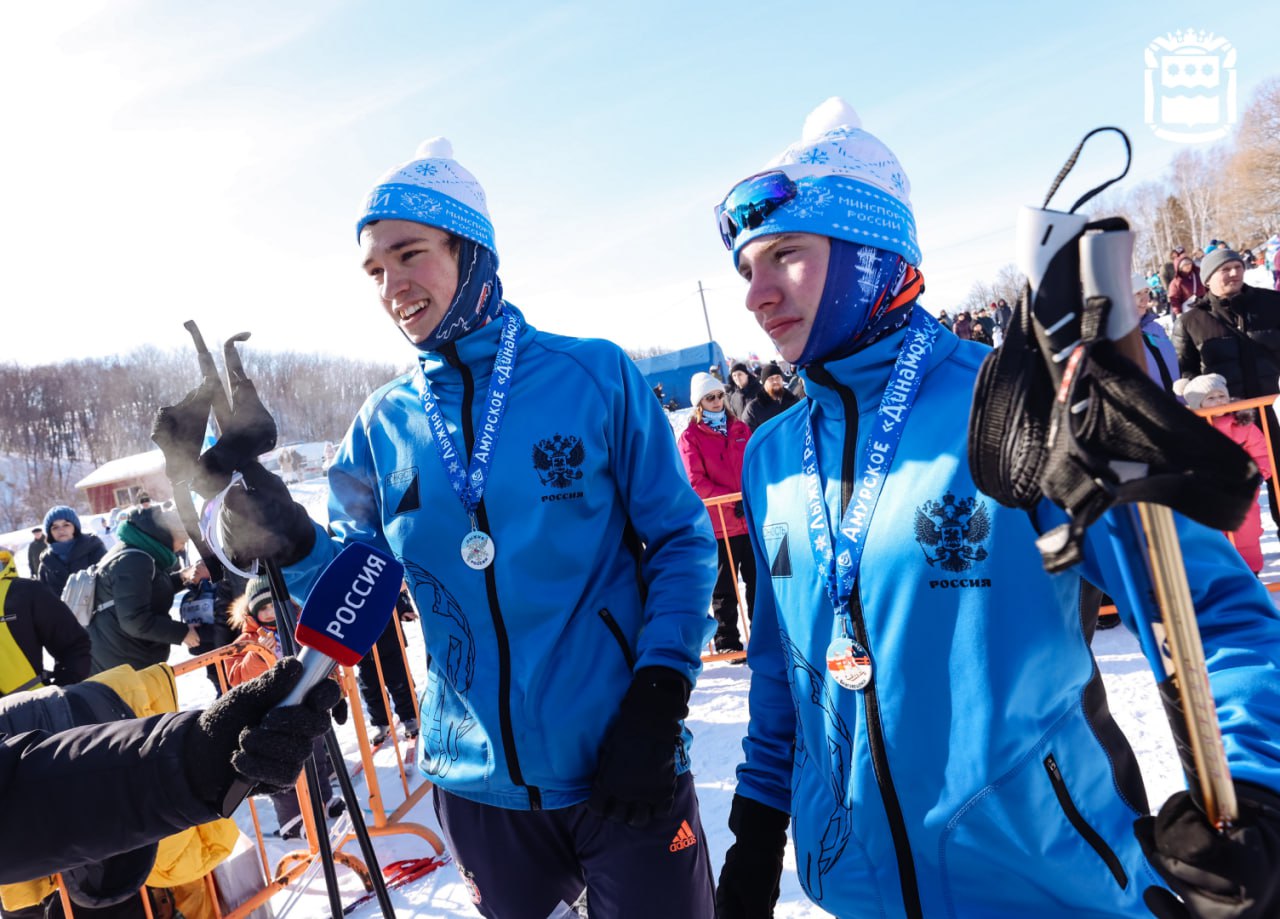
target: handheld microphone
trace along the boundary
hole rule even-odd
[[[301,648],[298,658],[304,668],[298,682],[277,708],[301,703],[308,691],[330,675],[336,665],[353,666],[369,652],[390,621],[404,579],[404,567],[393,557],[364,543],[351,543],[346,546],[321,573],[304,604],[293,635]],[[237,776],[224,798],[221,813],[229,816],[250,792],[253,783]]]

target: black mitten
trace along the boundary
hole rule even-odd
[[[212,402],[221,385],[217,380],[207,378],[199,386],[188,393],[177,405],[161,407],[154,418],[151,438],[161,450],[165,460],[166,474],[171,482],[192,482],[198,476],[198,460],[204,441]]]
[[[735,794],[728,823],[737,840],[726,853],[716,892],[716,919],[770,919],[779,896],[789,815],[752,799]]]
[[[1147,859],[1184,902],[1158,887],[1147,888],[1144,899],[1149,909],[1161,919],[1258,919],[1280,916],[1280,794],[1249,782],[1236,782],[1239,816],[1232,829],[1222,834],[1210,825],[1188,791],[1175,794],[1161,807],[1157,816],[1140,818],[1133,827]]]
[[[588,807],[592,813],[639,827],[645,825],[654,817],[669,814],[674,804],[676,773],[675,754],[691,688],[687,680],[677,672],[665,667],[646,667],[637,672],[620,705],[619,712],[601,748],[600,759]]]
[[[238,567],[244,568],[254,559],[273,561],[284,566],[293,564],[305,557],[314,546],[315,530],[306,509],[296,502],[281,479],[254,461],[242,467],[243,482],[228,490],[221,513],[222,548]]]
[[[184,756],[188,780],[196,796],[218,808],[237,773],[269,792],[280,791],[293,785],[307,757],[312,754],[314,738],[321,736],[329,727],[329,712],[341,697],[341,690],[333,680],[325,679],[310,690],[301,704],[277,709],[273,707],[286,698],[302,674],[302,664],[294,657],[282,659],[261,676],[231,689],[204,711],[185,739]]]
[[[242,471],[259,456],[275,447],[277,435],[276,423],[263,404],[252,381],[236,373],[231,384],[232,413],[224,421],[219,438],[199,459],[205,483],[197,483],[197,490],[206,497],[202,487],[212,488],[215,493],[225,487],[233,472]]]

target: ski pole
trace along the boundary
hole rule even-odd
[[[366,862],[382,914],[389,919],[393,919],[395,914],[363,816],[361,805],[356,795],[336,733],[330,723],[324,734],[325,748],[340,786],[362,854]],[[267,575],[277,620],[285,627],[278,631],[285,654],[297,654],[297,649],[293,637],[295,625],[287,586],[281,567],[274,561],[264,560],[263,565]],[[336,874],[327,833],[317,830],[318,842],[324,862],[326,882],[330,889],[330,899],[336,915],[341,914],[341,903],[337,896]],[[241,333],[227,340],[224,345],[224,358],[229,378],[234,386],[237,382],[248,379],[235,344],[248,338],[248,333]],[[322,800],[313,791],[311,797],[318,828],[327,827]],[[312,771],[317,773],[315,787],[319,786],[317,765],[313,756],[308,762],[308,782]],[[230,405],[233,414],[236,406]]]
[[[1084,418],[1089,405],[1086,386],[1092,344],[1105,338],[1137,368],[1146,367],[1136,313],[1130,308],[1133,238],[1125,221],[1116,218],[1090,223],[1078,208],[1127,173],[1132,158],[1128,137],[1117,128],[1099,128],[1086,134],[1055,179],[1041,208],[1024,207],[1018,215],[1019,265],[1029,280],[1025,307],[1034,321],[1034,336],[1056,392],[1045,448],[1063,452],[1078,418]],[[1189,786],[1199,790],[1201,803],[1210,822],[1223,831],[1236,819],[1236,804],[1172,511],[1166,507],[1138,500],[1135,514],[1113,513],[1104,519],[1128,601],[1137,614],[1140,642],[1154,671],[1165,676],[1160,688]],[[1120,484],[1108,486],[1095,471],[1081,477],[1082,465],[1069,486],[1056,480],[1052,497],[1062,508],[1071,505],[1085,517],[1040,538],[1041,550],[1060,567],[1079,559],[1081,527],[1117,502],[1116,489],[1148,475],[1149,465],[1108,454],[1105,442],[1087,445]],[[1125,144],[1126,164],[1121,174],[1081,196],[1067,213],[1047,209],[1089,138],[1104,131],[1117,133]],[[1170,653],[1166,656],[1147,612],[1155,602]],[[1091,478],[1094,493],[1084,492]],[[1057,476],[1068,476],[1060,465]]]
[[[396,916],[363,815],[361,804],[357,796],[335,731],[331,724],[324,733],[326,751],[333,765],[354,831],[368,870],[374,892],[383,916],[392,919]],[[288,590],[280,565],[267,560],[264,564],[268,578],[278,621],[285,627],[279,631],[283,642],[287,634],[288,646],[283,649],[290,654],[297,653],[292,635],[296,626],[288,599]],[[341,903],[334,915],[341,915]],[[323,834],[326,848],[328,844],[327,834]]]
[[[1162,693],[1189,785],[1199,787],[1202,805],[1210,823],[1223,832],[1234,824],[1239,812],[1209,681],[1207,667],[1173,514],[1167,506],[1146,502],[1135,503],[1136,517],[1126,514],[1121,525],[1135,526],[1144,538],[1148,574],[1162,622],[1173,672],[1164,669],[1181,706],[1174,705],[1174,693]],[[1080,239],[1083,297],[1109,299],[1112,312],[1125,308],[1132,253],[1132,235],[1126,230],[1089,233]],[[1117,350],[1138,367],[1145,367],[1145,356],[1137,324],[1114,340]],[[1108,322],[1108,333],[1117,328]],[[1143,626],[1151,628],[1143,616]]]
[[[1206,817],[1221,832],[1226,832],[1238,819],[1238,805],[1228,766],[1219,723],[1208,677],[1207,667],[1172,511],[1161,505],[1139,503],[1136,507],[1147,541],[1153,585],[1164,624],[1165,636],[1173,666],[1169,679],[1175,684],[1181,703],[1181,721],[1186,734],[1178,740],[1184,745],[1189,743],[1192,769],[1188,770],[1186,748],[1180,750],[1185,772],[1198,778]],[[1166,709],[1172,700],[1166,698]]]
[[[334,858],[327,830],[327,815],[322,797],[318,763],[313,751],[303,764],[314,824],[314,842],[317,848],[325,879],[327,894],[332,915],[340,915],[343,907]],[[297,650],[293,637],[295,625],[287,589],[278,566],[266,563],[271,595],[277,623],[281,626],[276,632],[285,656],[296,656]],[[343,771],[343,759],[334,760],[330,757],[335,773]],[[334,733],[331,722],[325,732],[326,739]]]

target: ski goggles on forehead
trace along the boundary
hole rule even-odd
[[[797,196],[797,187],[794,181],[779,169],[750,176],[734,187],[716,209],[719,230],[726,249],[732,251],[736,238],[743,230],[756,229],[776,210]]]

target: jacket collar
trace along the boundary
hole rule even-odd
[[[504,302],[502,314],[454,342],[445,345],[437,350],[422,352],[419,358],[419,363],[425,373],[433,379],[442,372],[449,373],[452,369],[447,355],[454,354],[461,363],[474,368],[483,368],[486,374],[491,368],[499,346],[505,313],[509,310],[523,319],[523,315],[512,303]],[[516,375],[519,374],[520,355],[533,337],[534,329],[525,322],[517,339]]]
[[[905,325],[887,336],[848,356],[834,361],[822,362],[800,370],[808,400],[819,411],[836,418],[843,418],[844,411],[841,393],[827,381],[828,374],[838,387],[853,391],[859,412],[864,414],[878,410],[882,394],[888,384],[897,356],[908,332],[909,325]],[[959,339],[930,315],[928,321],[937,326],[934,344],[928,363],[930,369],[956,349]],[[913,309],[924,309],[918,303]]]

